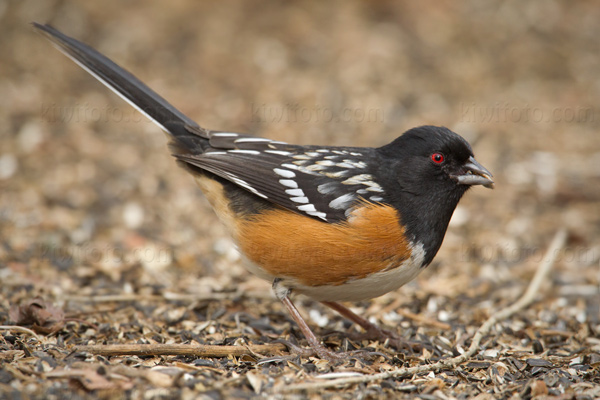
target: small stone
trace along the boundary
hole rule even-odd
[[[16,157],[13,154],[7,153],[0,156],[0,180],[8,179],[14,175],[18,169],[18,165]]]
[[[128,202],[123,209],[122,215],[125,225],[130,229],[134,229],[139,228],[143,224],[144,220],[144,211],[142,207],[136,202]]]
[[[542,380],[537,380],[531,383],[531,397],[534,398],[538,396],[545,395],[549,394],[548,393],[548,389],[544,381]]]
[[[315,309],[311,309],[309,312],[309,315],[312,321],[320,327],[324,327],[328,325],[329,321],[328,317],[326,315],[322,315],[319,311]]]
[[[19,147],[26,153],[30,153],[36,149],[44,140],[43,133],[39,122],[32,121],[25,124],[21,128],[18,133],[18,137]]]
[[[448,311],[442,310],[438,312],[438,320],[442,322],[447,322],[451,319],[451,315]]]
[[[488,349],[483,352],[483,356],[487,358],[497,358],[499,354],[498,350],[494,349]]]
[[[535,359],[529,358],[531,359],[527,359],[526,361],[529,366],[538,367],[552,367],[553,365],[551,362],[543,359]]]
[[[136,249],[136,254],[137,252],[139,262],[142,264],[145,269],[151,272],[155,272],[163,270],[167,267],[172,264],[172,254],[168,249],[161,247],[156,246],[152,244],[149,244],[139,249]]]
[[[450,221],[449,226],[454,227],[459,227],[464,225],[469,221],[470,217],[468,210],[460,206],[457,206],[452,216]]]
[[[532,343],[532,347],[534,354],[539,354],[544,352],[544,350],[543,346],[539,340],[534,340]]]

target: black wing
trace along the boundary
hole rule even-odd
[[[199,154],[174,154],[178,159],[227,179],[257,195],[286,208],[328,222],[337,222],[345,220],[351,210],[361,199],[373,202],[385,202],[385,194],[383,189],[373,178],[377,157],[372,148],[352,148],[305,146],[294,145],[262,138],[226,132],[208,132],[210,148]]]

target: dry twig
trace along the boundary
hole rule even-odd
[[[95,345],[77,346],[77,351],[86,352],[98,355],[107,356],[118,356],[129,355],[144,356],[177,355],[203,357],[222,357],[235,356],[278,353],[287,349],[286,345],[279,343],[243,346],[221,345],[200,345],[178,344],[127,344]]]
[[[39,338],[37,334],[32,330],[24,327],[12,325],[0,325],[0,330],[10,330],[28,334],[32,336],[39,341]]]
[[[233,300],[241,297],[246,298],[272,298],[270,292],[259,291],[241,292],[237,291],[235,292],[217,292],[198,294],[185,294],[169,292],[165,292],[161,294],[125,294],[103,295],[87,296],[69,295],[64,297],[64,300],[80,303],[100,303],[148,301],[155,301],[159,302],[170,301],[187,301],[185,302],[198,301]]]

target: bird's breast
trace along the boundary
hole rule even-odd
[[[251,264],[251,271],[266,279],[280,278],[289,286],[318,300],[350,300],[376,297],[401,286],[416,276],[419,272],[423,257],[422,246],[416,246],[408,241],[396,211],[392,206],[366,202],[356,207],[346,222],[333,224],[327,223],[279,208],[268,210],[238,221],[235,235],[240,251]]]

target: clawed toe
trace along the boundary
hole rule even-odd
[[[373,325],[370,329],[363,333],[350,333],[346,335],[353,340],[377,340],[383,343],[385,343],[397,350],[406,350],[412,352],[421,352],[424,347],[422,343],[407,340],[395,332],[385,329]]]
[[[357,350],[346,352],[335,352],[328,349],[323,346],[320,346],[316,348],[304,348],[286,340],[280,339],[275,342],[285,344],[291,352],[302,357],[308,358],[309,357],[317,357],[326,360],[335,365],[352,359],[365,360],[372,360],[378,357],[390,358],[381,352],[362,350]]]
[[[276,342],[286,345],[291,352],[305,358],[312,357],[316,356],[322,359],[329,361],[334,364],[344,361],[348,359],[347,353],[337,353],[327,349],[322,345],[308,348],[304,348],[296,345],[286,340],[280,339]]]

